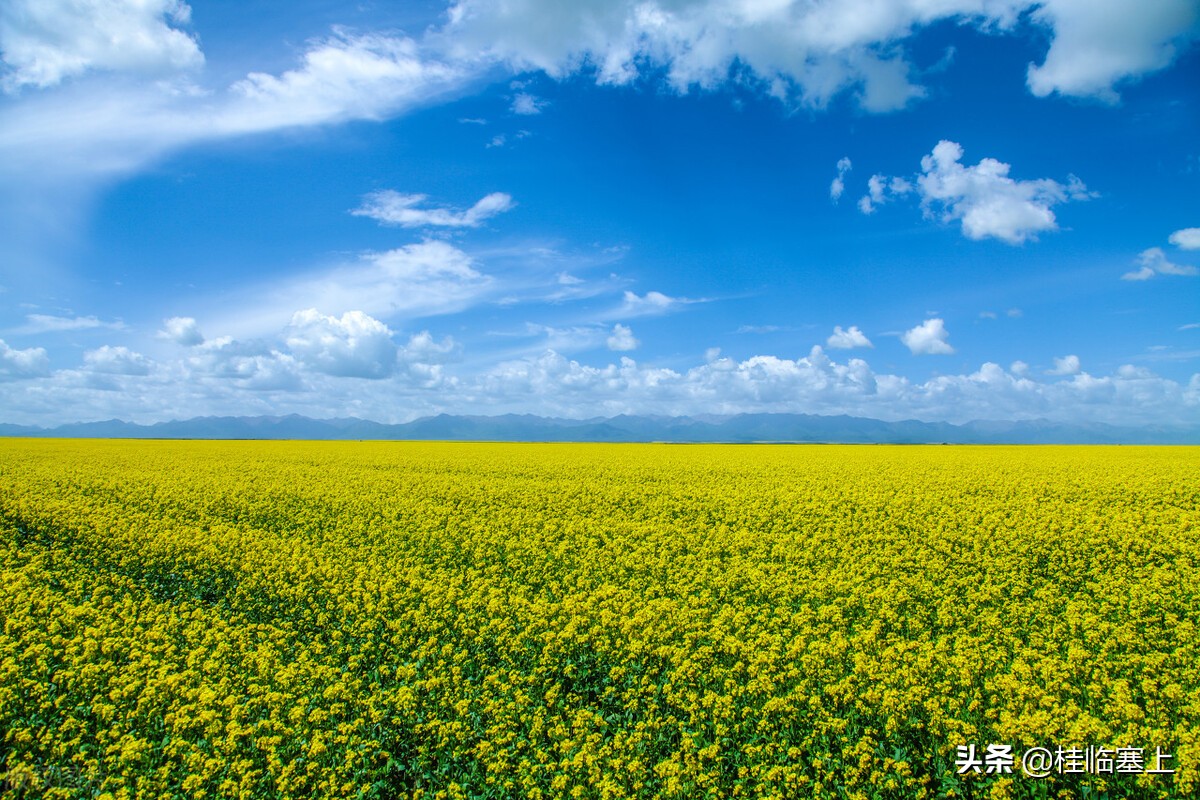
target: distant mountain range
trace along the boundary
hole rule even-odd
[[[407,440],[629,442],[781,442],[1010,444],[1200,444],[1200,426],[1120,427],[1088,423],[1070,424],[1039,420],[1017,421],[974,421],[961,425],[915,421],[887,422],[868,418],[798,414],[750,414],[685,417],[631,416],[577,420],[526,415],[460,416],[445,414],[392,425],[355,418],[313,419],[302,416],[205,417],[143,425],[117,420],[68,424],[53,428],[0,424],[0,436],[21,437],[171,439],[358,440]]]

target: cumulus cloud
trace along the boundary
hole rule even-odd
[[[26,87],[45,88],[92,70],[134,72],[153,75],[197,67],[205,61],[195,39],[177,28],[190,22],[190,7],[179,0],[115,0],[84,2],[77,0],[6,0],[0,7],[0,57],[5,67],[0,73],[0,87],[10,92]]]
[[[152,364],[146,357],[123,346],[113,346],[105,345],[97,349],[89,351],[84,354],[84,362],[88,370],[96,373],[109,375],[144,376],[150,373]]]
[[[1077,355],[1068,355],[1061,358],[1057,357],[1053,359],[1054,363],[1054,367],[1046,372],[1046,374],[1056,376],[1071,376],[1080,374],[1081,370],[1081,362]]]
[[[1134,8],[1120,0],[1045,0],[1034,8],[1030,19],[1053,30],[1052,44],[1042,64],[1028,66],[1027,83],[1032,93],[1040,97],[1055,93],[1071,96],[1096,98],[1111,104],[1119,99],[1114,86],[1122,81],[1162,69],[1172,62],[1184,44],[1197,36],[1198,5],[1192,0],[1145,0]]]
[[[158,332],[158,336],[184,346],[196,346],[204,343],[204,338],[199,329],[196,320],[190,317],[173,317],[164,320],[162,329]]]
[[[852,168],[852,161],[847,157],[842,157],[836,164],[837,175],[832,181],[830,185],[830,197],[836,203],[844,192],[845,188],[844,177]]]
[[[1059,66],[1090,58],[1087,41],[1122,49],[1135,39],[1159,55],[1182,51],[1196,34],[1190,0],[1148,0],[1156,25],[1090,24],[1089,19],[1140,17],[1114,0],[1092,3],[1075,0],[773,0],[767,3],[721,0],[586,0],[566,4],[544,0],[461,0],[450,7],[445,25],[416,38],[335,28],[328,36],[310,41],[294,68],[274,73],[252,72],[225,88],[201,87],[181,79],[170,81],[88,79],[0,107],[0,178],[44,189],[80,186],[79,179],[130,173],[173,150],[202,141],[291,128],[391,118],[482,84],[502,71],[543,70],[557,78],[583,71],[603,83],[627,83],[641,77],[663,77],[678,91],[735,83],[799,105],[820,109],[841,93],[853,95],[865,110],[884,111],[899,108],[924,94],[905,55],[906,42],[930,25],[950,21],[997,35],[1011,30],[1036,7],[1047,11],[1034,19],[1052,33],[1050,57],[1042,65],[1038,85],[1067,93],[1083,91]],[[150,69],[194,66],[203,59],[193,40],[180,30],[188,8],[179,0],[11,0],[0,5],[4,81],[25,86],[60,80],[72,70]],[[1134,58],[1112,73],[1114,81],[1136,78],[1158,61]],[[514,137],[496,133],[488,146],[508,145]],[[108,29],[115,26],[138,40],[128,44]]]
[[[392,333],[385,324],[360,311],[345,312],[340,318],[321,314],[315,308],[295,312],[286,335],[286,344],[292,355],[303,365],[320,373],[333,376],[379,379],[390,376],[395,369],[398,350],[392,338]]]
[[[1185,228],[1174,232],[1170,235],[1168,241],[1173,245],[1184,250],[1195,250],[1200,249],[1200,228]]]
[[[426,330],[412,335],[404,346],[400,350],[400,359],[407,362],[433,364],[444,363],[454,358],[461,351],[461,346],[450,336],[443,337],[441,341],[436,340],[430,332]]]
[[[1047,59],[1030,73],[1036,90],[1110,97],[1114,85],[1165,65],[1196,36],[1194,0],[1148,0],[1134,12],[1118,0],[776,0],[768,3],[720,0],[590,0],[565,4],[550,0],[460,0],[450,7],[447,24],[419,38],[334,29],[329,36],[311,41],[295,68],[275,74],[254,71],[225,90],[202,91],[193,86],[150,83],[97,86],[47,102],[0,111],[0,165],[23,165],[24,175],[113,173],[132,170],[174,148],[207,139],[357,119],[384,119],[454,94],[505,67],[511,71],[542,70],[557,78],[585,70],[601,83],[627,83],[645,75],[663,75],[678,92],[730,83],[758,88],[789,103],[821,108],[840,93],[851,93],[865,110],[886,112],[923,95],[905,55],[905,41],[942,20],[971,25],[988,34],[1012,31],[1024,13],[1053,34]],[[51,84],[80,71],[116,69],[153,70],[196,66],[203,60],[195,41],[177,27],[187,20],[187,6],[179,0],[12,0],[0,5],[0,44],[8,86]]]
[[[626,356],[618,363],[592,367],[551,351],[536,357],[500,364],[480,378],[482,393],[502,409],[509,398],[539,408],[541,413],[579,417],[625,413],[671,414],[768,412],[839,413],[893,420],[910,418],[964,422],[974,419],[1053,419],[1072,422],[1084,420],[1117,423],[1179,421],[1200,419],[1200,375],[1185,386],[1141,370],[1122,369],[1112,376],[1096,377],[1081,373],[1069,380],[1042,383],[988,362],[970,374],[939,376],[921,383],[873,371],[866,362],[855,358],[843,364],[830,359],[818,346],[805,357],[793,359],[762,355],[738,361],[712,353],[705,363],[683,372],[639,364]]]
[[[880,206],[891,198],[905,195],[912,191],[912,184],[906,179],[899,177],[888,178],[883,175],[877,174],[868,178],[868,193],[858,200],[858,208],[863,214],[870,215]]]
[[[1140,281],[1147,280],[1157,275],[1195,276],[1200,273],[1200,269],[1194,266],[1186,265],[1178,265],[1171,262],[1161,248],[1154,247],[1143,251],[1134,262],[1140,267],[1136,270],[1125,273],[1121,276],[1122,280],[1133,281]]]
[[[835,326],[833,333],[827,338],[827,346],[836,349],[871,348],[873,345],[865,334],[860,331],[855,325],[844,331],[841,326]]]
[[[511,107],[513,113],[519,115],[536,115],[540,114],[545,106],[548,105],[548,101],[530,94],[522,92],[516,95],[513,100]]]
[[[943,319],[938,318],[932,318],[902,334],[901,340],[910,350],[914,354],[951,354],[955,352],[953,347],[948,342],[949,334],[945,327]]]
[[[633,335],[631,328],[618,323],[614,325],[612,332],[607,338],[606,343],[609,350],[618,351],[631,351],[636,349],[640,343]]]
[[[649,291],[642,297],[631,291],[625,290],[623,297],[622,305],[618,311],[619,316],[637,316],[659,314],[675,310],[685,304],[696,302],[685,298],[677,298],[669,296],[657,291]]]
[[[45,350],[40,347],[24,349],[16,349],[9,346],[4,340],[0,339],[0,381],[8,381],[41,376],[47,374],[49,370],[49,360]]]
[[[364,391],[364,381],[430,389],[451,387],[455,381],[443,372],[443,365],[457,359],[461,347],[450,335],[437,340],[427,329],[411,335],[404,344],[397,344],[396,335],[385,323],[357,309],[335,316],[311,308],[295,312],[287,326],[269,337],[245,339],[222,336],[189,349],[181,365],[186,379],[220,395],[232,390],[289,395],[319,392],[357,396]]]
[[[404,194],[389,190],[367,194],[361,207],[350,212],[354,215],[367,217],[388,225],[397,225],[403,227],[425,227],[430,226],[453,227],[478,227],[483,221],[513,208],[515,204],[511,196],[505,193],[497,192],[486,195],[468,209],[460,211],[444,208],[421,208],[428,198],[423,194]]]
[[[239,340],[225,335],[208,341],[190,351],[185,361],[188,378],[203,385],[208,378],[217,381],[212,390],[229,392],[220,384],[230,384],[233,389],[254,392],[291,392],[303,390],[305,386],[301,376],[301,366],[293,356],[262,340]]]
[[[622,357],[615,363],[586,364],[551,350],[457,375],[444,366],[455,347],[449,338],[438,341],[424,331],[410,337],[391,376],[371,381],[337,375],[305,360],[326,352],[307,335],[297,356],[282,339],[237,341],[223,336],[181,352],[174,363],[159,363],[133,387],[118,374],[106,377],[89,369],[50,371],[41,350],[16,351],[0,346],[0,406],[6,410],[6,421],[42,424],[118,417],[145,422],[210,414],[266,414],[299,413],[315,417],[348,416],[396,422],[435,413],[528,413],[579,418],[626,413],[653,414],[724,414],[774,412],[853,415],[889,420],[915,419],[965,422],[974,419],[1048,419],[1067,422],[1101,422],[1124,425],[1200,424],[1200,374],[1180,382],[1158,376],[1145,367],[1124,365],[1105,377],[1081,372],[1035,381],[1023,361],[1006,370],[990,362],[967,374],[940,375],[921,382],[877,371],[860,358],[838,363],[819,346],[799,358],[763,354],[736,361],[711,347],[700,364],[684,369],[671,369]],[[332,336],[327,355],[336,360],[340,348],[350,347],[345,319],[313,317],[317,329]],[[107,359],[121,363],[121,353],[112,347]]]
[[[446,50],[463,59],[481,53],[488,59],[506,63],[513,71],[542,70],[556,79],[583,69],[593,69],[600,84],[628,84],[644,72],[665,68],[666,81],[681,93],[695,87],[710,89],[734,77],[735,64],[772,93],[789,101],[820,108],[839,92],[854,89],[860,106],[872,111],[895,110],[923,92],[910,81],[910,67],[892,43],[907,34],[912,19],[903,14],[869,14],[854,8],[848,17],[839,4],[687,2],[670,4],[635,0],[562,4],[549,2],[501,3],[490,0],[463,0],[450,8],[450,23],[441,33]]]
[[[463,58],[478,54],[506,63],[513,71],[542,70],[556,78],[591,69],[600,84],[625,84],[661,70],[674,90],[709,89],[731,80],[754,83],[783,100],[820,108],[841,92],[851,92],[862,108],[879,113],[899,109],[926,92],[917,85],[901,44],[924,27],[946,19],[1000,35],[1012,30],[1023,13],[1032,10],[1031,19],[1051,32],[1050,47],[1042,64],[1029,66],[1027,80],[1032,93],[1113,98],[1116,83],[1162,68],[1195,36],[1195,8],[1191,0],[1153,0],[1135,12],[1117,0],[884,0],[775,0],[771,2],[729,2],[725,0],[584,0],[567,4],[546,0],[511,3],[498,0],[460,0],[450,8],[450,24],[441,32],[446,50]]]
[[[1083,183],[1071,175],[1065,185],[1051,179],[1017,180],[1009,177],[1010,165],[987,157],[974,166],[962,165],[963,148],[958,143],[943,140],[921,161],[922,171],[915,181],[923,209],[928,216],[939,216],[944,222],[959,220],[963,234],[971,239],[997,238],[1010,244],[1020,244],[1040,233],[1059,229],[1051,206],[1073,200],[1085,199],[1091,196]],[[872,186],[871,201],[877,203],[883,199],[883,194]]]

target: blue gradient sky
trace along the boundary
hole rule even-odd
[[[0,421],[44,425],[115,417],[145,422],[212,414],[301,414],[403,421],[428,414],[525,412],[569,417],[781,411],[937,420],[1044,418],[1134,425],[1200,423],[1200,13],[1193,1],[896,0],[552,3],[546,0],[390,4],[177,2],[14,0],[0,12]]]

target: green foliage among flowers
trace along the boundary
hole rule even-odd
[[[7,798],[678,798],[1193,797],[1200,793],[1200,448],[577,445],[546,444],[154,442],[0,440],[0,794]],[[1173,775],[957,774],[956,746],[988,743],[1135,746],[1171,752]]]

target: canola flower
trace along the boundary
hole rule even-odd
[[[443,443],[300,443],[2,440],[0,452],[0,796],[57,798],[821,798],[1192,797],[1200,793],[1200,448],[535,445]],[[956,746],[983,742],[1156,747],[1173,754],[1171,775],[957,774]]]

